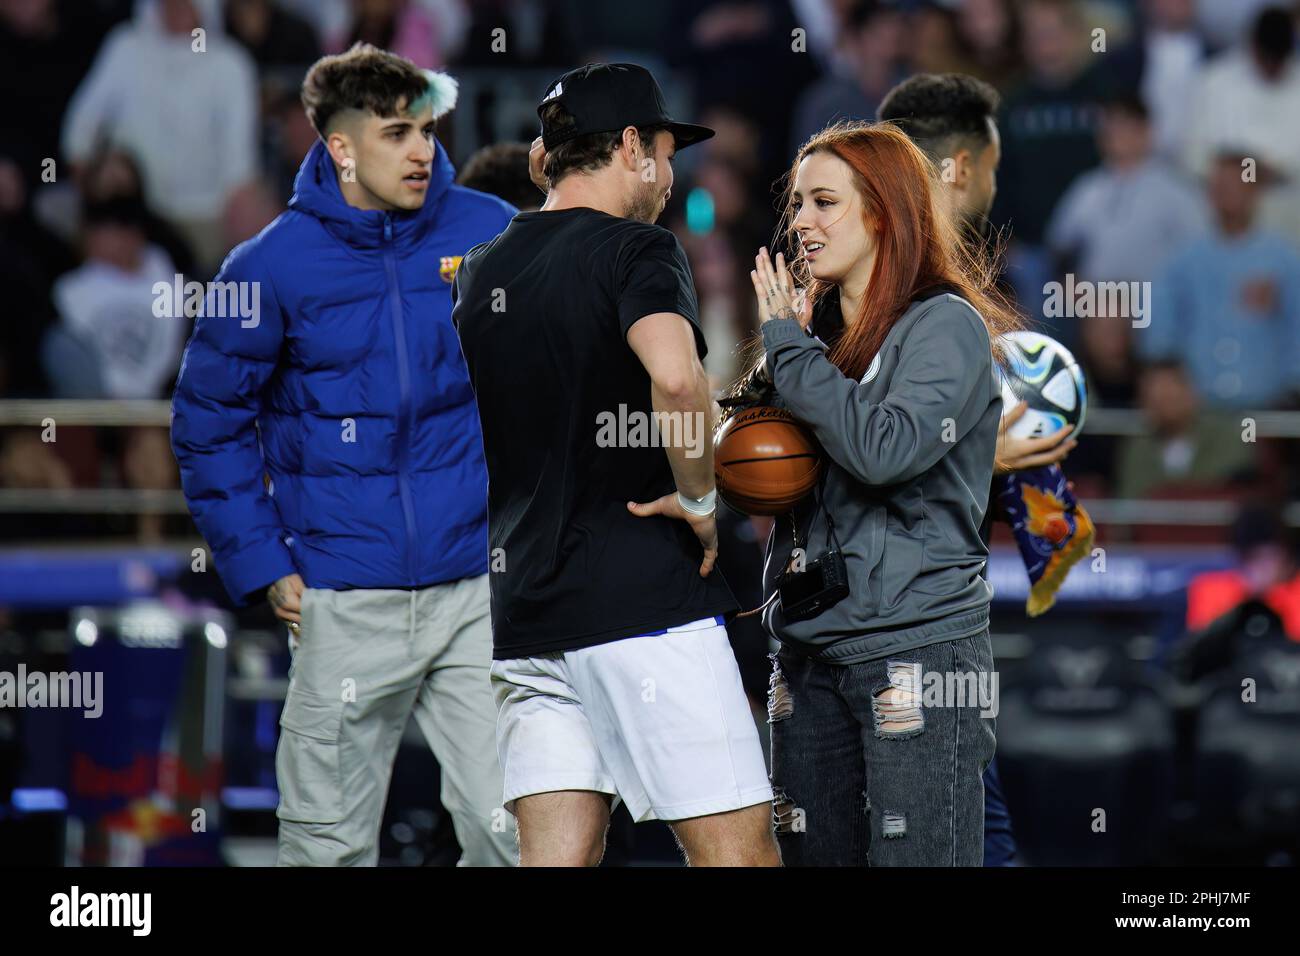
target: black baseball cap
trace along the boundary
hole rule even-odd
[[[675,121],[668,115],[661,90],[649,71],[638,65],[627,63],[594,63],[569,71],[550,84],[538,108],[539,119],[544,105],[553,101],[561,103],[577,122],[573,126],[560,129],[542,127],[543,142],[547,151],[585,134],[620,131],[628,126],[638,127],[665,126],[674,134],[676,148],[680,149],[712,137],[715,131],[707,127]]]

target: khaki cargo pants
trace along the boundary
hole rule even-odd
[[[518,856],[514,823],[500,806],[503,790],[495,743],[496,708],[490,685],[491,639],[487,575],[416,590],[306,590],[303,594],[300,631],[291,644],[290,684],[281,719],[275,771],[280,792],[278,866],[367,866],[377,862],[379,832],[396,751],[412,712],[442,769],[442,802],[451,814],[464,865],[516,865]]]

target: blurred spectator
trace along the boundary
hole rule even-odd
[[[60,123],[70,98],[90,67],[104,34],[113,23],[102,12],[80,0],[0,0],[0,100],[7,104],[0,122],[0,140],[7,154],[17,162],[29,189],[39,184],[43,160],[60,158]]]
[[[1137,405],[1139,373],[1133,353],[1131,317],[1096,315],[1077,323],[1078,341],[1074,353],[1085,372],[1088,404],[1090,408],[1116,408],[1131,409]],[[1114,435],[1089,432],[1069,457],[1070,477],[1078,484],[1082,498],[1113,494],[1119,439]]]
[[[275,219],[284,209],[284,205],[275,194],[271,185],[260,178],[245,187],[233,193],[223,213],[221,224],[222,246],[228,250],[255,236]]]
[[[294,190],[294,180],[303,160],[319,136],[307,118],[299,97],[300,80],[289,84],[264,84],[267,94],[267,135],[264,180],[272,188],[281,207],[287,203]]]
[[[58,455],[60,443],[42,441],[41,430],[33,427],[0,431],[0,488],[18,490],[69,491],[75,484],[72,468]],[[92,526],[82,516],[38,513],[30,511],[16,511],[4,514],[0,524],[0,542],[41,542],[87,534]]]
[[[1143,416],[1150,430],[1149,434],[1124,439],[1120,446],[1115,494],[1121,498],[1141,498],[1171,486],[1215,488],[1225,486],[1234,477],[1250,469],[1254,459],[1252,449],[1256,446],[1243,441],[1239,422],[1200,413],[1198,399],[1185,369],[1176,362],[1156,362],[1145,367],[1140,378],[1140,399]]]
[[[1095,142],[1100,103],[1110,98],[1111,86],[1103,70],[1090,63],[1089,32],[1076,0],[1028,0],[1022,7],[1023,50],[1028,73],[1006,96],[999,124],[1002,136],[1001,185],[992,217],[994,224],[1010,224],[1013,242],[1009,248],[1009,276],[1021,301],[1032,309],[1041,299],[1041,290],[1050,277],[1043,241],[1047,223],[1057,200],[1079,175],[1097,165],[1099,158]]]
[[[762,245],[770,245],[771,216],[748,200],[755,190],[744,168],[724,156],[708,156],[697,172],[686,199],[685,217],[671,223],[689,257],[698,295],[700,324],[710,348],[704,367],[719,388],[733,381],[741,372],[739,350],[732,346],[749,338],[757,327],[757,316],[748,275],[755,254]]]
[[[1196,0],[1197,20],[1200,31],[1215,49],[1237,44],[1243,40],[1260,12],[1270,6],[1279,6],[1279,0]]]
[[[958,29],[968,56],[967,71],[1002,91],[1006,91],[1023,70],[1019,13],[1013,0],[965,0],[958,9]]]
[[[0,323],[0,396],[36,397],[44,394],[47,386],[38,361],[40,341],[53,316],[53,308],[49,293],[52,280],[75,265],[73,252],[35,220],[32,214],[29,190],[17,163],[0,155],[0,285],[5,291],[5,311]]]
[[[230,36],[242,44],[260,68],[275,67],[306,67],[321,56],[320,45],[313,25],[293,12],[284,9],[274,0],[226,0],[225,27]]]
[[[343,33],[351,21],[351,0],[277,0],[277,3],[289,12],[301,17],[312,25],[315,35],[319,38],[331,37]]]
[[[1095,316],[1080,323],[1079,330],[1080,351],[1076,354],[1086,371],[1089,404],[1103,407],[1130,408],[1137,404],[1137,370],[1132,347],[1132,319],[1126,316]],[[1081,452],[1074,454],[1073,461],[1083,456]]]
[[[908,68],[910,72],[939,74],[952,72],[971,73],[971,67],[956,15],[952,9],[934,0],[923,0],[907,17],[906,31],[909,42]]]
[[[456,181],[461,185],[493,195],[508,202],[521,212],[538,209],[546,197],[530,179],[528,167],[529,143],[507,142],[484,147],[473,154],[461,168]]]
[[[72,474],[67,465],[55,454],[51,443],[43,442],[39,429],[16,429],[0,437],[0,488],[65,490],[73,487]]]
[[[187,328],[186,318],[178,314],[171,290],[177,278],[174,265],[163,250],[146,242],[143,207],[129,199],[121,198],[87,203],[83,215],[85,263],[56,280],[52,294],[60,322],[47,333],[44,348],[45,368],[58,398],[137,399],[161,397],[174,378]],[[157,282],[166,287],[165,300],[154,291]]]
[[[1297,567],[1294,533],[1285,525],[1282,508],[1265,504],[1244,507],[1233,524],[1231,537],[1237,566],[1228,570],[1202,573],[1191,580],[1188,589],[1186,629],[1194,635],[1175,651],[1174,657],[1186,677],[1199,676],[1230,661],[1232,648],[1228,646],[1211,647],[1200,633],[1248,601],[1258,601],[1278,615],[1289,638],[1300,642],[1300,572]],[[1230,640],[1238,635],[1220,634],[1220,640]]]
[[[1113,100],[1104,108],[1098,138],[1103,166],[1082,174],[1070,187],[1055,210],[1047,230],[1047,242],[1065,272],[1075,272],[1078,279],[1093,281],[1151,281],[1157,277],[1170,251],[1203,234],[1209,229],[1209,215],[1201,196],[1171,168],[1152,156],[1152,132],[1146,107],[1133,95]]]
[[[168,429],[159,427],[139,427],[129,429],[126,435],[121,461],[122,475],[126,487],[135,490],[169,490],[178,487],[178,468],[170,447]],[[155,543],[162,540],[165,527],[165,515],[157,513],[142,513],[137,516],[137,538],[144,542]]]
[[[221,216],[230,195],[255,177],[257,124],[256,73],[248,53],[221,34],[221,20],[214,0],[140,0],[133,20],[112,30],[63,120],[64,151],[82,175],[89,160],[106,144],[131,152],[142,166],[149,206],[183,232],[205,274],[215,270],[226,250],[222,241]]]
[[[1190,170],[1204,176],[1214,156],[1226,148],[1236,149],[1274,167],[1293,180],[1300,175],[1300,73],[1294,53],[1295,27],[1291,15],[1279,7],[1270,7],[1258,15],[1247,43],[1210,61],[1193,93],[1196,106],[1191,120],[1186,157]]]
[[[1215,224],[1212,233],[1185,246],[1173,256],[1159,281],[1154,284],[1149,327],[1135,330],[1139,353],[1146,358],[1180,358],[1200,395],[1212,407],[1269,407],[1282,402],[1300,385],[1300,255],[1284,238],[1259,228],[1255,221],[1262,186],[1244,180],[1241,155],[1223,154],[1212,167],[1208,191]]]
[[[760,157],[761,129],[753,119],[727,104],[715,104],[701,113],[701,123],[715,130],[714,137],[704,142],[699,148],[705,156],[721,160],[742,171],[755,187],[761,188],[763,173]],[[778,160],[784,164],[778,175],[787,173],[792,156],[783,152]]]
[[[360,42],[368,43],[406,58],[425,70],[444,66],[463,40],[468,23],[467,12],[459,0],[351,0],[351,17],[345,30],[332,36],[327,52],[341,52]]]
[[[1196,28],[1196,0],[1142,0],[1141,9],[1143,15],[1138,35],[1115,55],[1125,89],[1137,90],[1151,111],[1155,154],[1169,160],[1180,160],[1195,106],[1193,92],[1208,51],[1208,45]]]
[[[815,59],[796,44],[791,32],[797,27],[786,0],[671,0],[678,40],[666,46],[670,64],[686,71],[692,82],[697,116],[717,105],[724,105],[754,123],[759,134],[758,183],[770,183],[789,169],[789,122],[800,94],[817,76]]]
[[[872,120],[880,101],[893,85],[902,78],[903,36],[903,17],[896,9],[880,0],[861,0],[849,10],[837,44],[842,72],[818,80],[802,93],[795,110],[790,147],[791,155],[808,139],[831,123],[842,120]]]
[[[113,200],[128,200],[138,213],[148,242],[161,247],[171,260],[177,271],[187,275],[193,274],[197,264],[192,251],[184,236],[175,228],[148,208],[140,168],[129,154],[120,150],[113,150],[90,159],[81,181],[81,197],[85,202],[104,203]],[[79,236],[82,224],[77,221],[76,228]]]
[[[468,5],[469,20],[465,37],[454,60],[455,64],[500,68],[504,65],[530,65],[558,67],[564,71],[583,62],[611,59],[597,53],[596,47],[657,50],[668,23],[667,4],[592,4],[579,0],[476,0]]]
[[[804,30],[809,53],[816,59],[819,69],[827,73],[846,73],[852,71],[845,69],[840,34],[853,8],[858,5],[858,0],[790,0],[790,6],[798,27]]]
[[[108,36],[89,75],[74,96],[63,126],[63,145],[70,161],[85,165],[105,141],[132,153],[142,165],[148,205],[180,230],[195,251],[201,269],[210,275],[225,253],[221,223],[225,207],[234,192],[254,178],[258,122],[256,76],[252,61],[238,45],[221,35],[216,5],[209,0],[140,0],[133,21],[119,26]],[[202,53],[192,31],[204,28]]]

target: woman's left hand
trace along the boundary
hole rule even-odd
[[[782,253],[778,252],[775,257],[775,264],[769,259],[767,250],[764,246],[755,257],[756,269],[751,271],[751,280],[754,286],[761,323],[780,318],[796,319],[806,329],[811,319],[811,309],[804,291],[796,288],[786,266]]]

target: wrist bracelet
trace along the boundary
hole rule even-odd
[[[716,510],[716,487],[700,498],[693,498],[683,495],[679,490],[677,494],[678,502],[687,513],[695,516],[704,517],[714,514]]]

